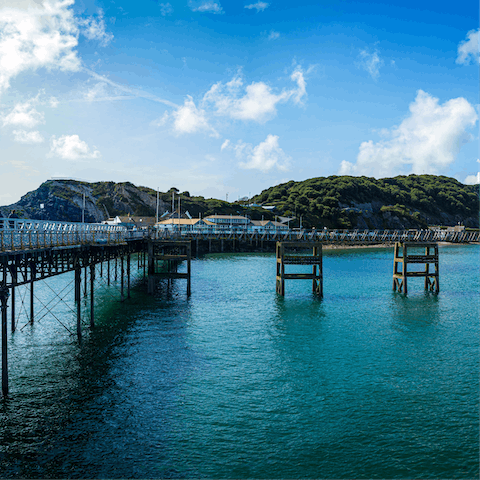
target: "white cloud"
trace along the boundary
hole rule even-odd
[[[453,163],[462,145],[471,140],[473,136],[466,131],[475,125],[477,117],[474,107],[464,98],[451,99],[440,106],[438,99],[419,89],[416,99],[409,107],[410,115],[401,122],[400,126],[387,130],[390,139],[375,143],[370,140],[361,144],[356,164],[343,160],[338,174],[343,175],[349,174],[381,177],[404,173],[430,173],[434,174],[445,169]]]
[[[229,147],[231,142],[229,141],[231,140],[227,139],[222,143],[221,147],[221,151],[222,151]]]
[[[271,40],[275,40],[279,38],[280,37],[280,33],[276,31],[272,30],[271,30],[268,36],[268,39]]]
[[[43,113],[37,111],[34,105],[37,101],[38,97],[23,103],[18,103],[11,111],[8,115],[2,117],[3,122],[3,126],[11,125],[22,126],[28,128],[32,128],[45,122]]]
[[[256,9],[257,12],[262,11],[264,11],[267,7],[268,9],[269,4],[265,2],[259,1],[257,3],[251,4],[244,6],[244,8],[249,9]]]
[[[478,173],[475,175],[468,175],[463,183],[469,185],[475,185],[480,184],[480,172],[476,172]]]
[[[372,53],[365,49],[359,53],[360,61],[359,66],[368,72],[372,78],[372,79],[376,80],[379,76],[379,71],[384,62],[380,58],[378,54],[378,50],[376,50]]]
[[[81,140],[78,135],[63,135],[57,139],[54,135],[51,139],[51,149],[49,153],[50,156],[55,155],[67,160],[75,160],[91,158],[98,158],[101,156],[98,150],[91,150],[87,143]]]
[[[165,125],[170,117],[169,113],[166,111],[165,111],[162,117],[160,117],[154,120],[150,123],[151,126],[160,127]]]
[[[78,21],[80,28],[81,33],[89,40],[95,40],[99,41],[102,46],[105,46],[112,41],[114,35],[109,32],[106,32],[106,28],[102,10],[99,10],[97,19],[94,17],[89,17],[86,19],[82,19]]]
[[[240,75],[236,75],[231,81],[224,84],[221,82],[215,83],[205,95],[203,100],[205,104],[213,104],[218,115],[228,116],[234,119],[243,120],[249,120],[263,123],[276,115],[276,108],[277,104],[288,101],[291,97],[295,103],[299,103],[306,93],[304,76],[301,68],[298,66],[291,76],[291,80],[297,83],[297,88],[289,90],[284,90],[278,94],[273,93],[272,88],[263,82],[253,82],[249,85],[243,88],[243,82]]]
[[[13,130],[14,140],[15,141],[20,143],[33,144],[43,143],[44,139],[41,134],[37,131],[30,131],[30,132],[23,130]]]
[[[161,3],[158,5],[162,8],[160,8],[161,14],[163,16],[169,15],[173,12],[173,8],[171,4],[169,3]]]
[[[59,104],[59,102],[57,98],[52,96],[49,100],[49,105],[50,103],[51,108],[57,108]]]
[[[479,41],[480,29],[475,30],[470,30],[467,34],[467,39],[461,42],[458,47],[458,53],[456,63],[461,64],[469,64],[472,60],[475,62],[480,62],[479,47]]]
[[[180,134],[187,133],[195,133],[201,131],[210,131],[214,137],[219,135],[209,124],[204,110],[197,108],[192,98],[189,95],[185,100],[184,105],[180,107],[172,114],[174,118],[174,128],[176,132]]]
[[[194,11],[203,12],[207,12],[217,14],[222,14],[224,13],[223,9],[220,4],[213,1],[206,1],[197,6],[192,2],[189,3],[191,10]]]
[[[0,8],[0,93],[9,87],[11,79],[25,71],[43,68],[65,71],[78,71],[80,67],[80,61],[75,50],[78,43],[78,29],[72,11],[69,7],[73,5],[74,0],[45,0],[43,4],[24,1],[5,5]]]
[[[239,142],[235,147],[236,154],[237,158],[246,160],[239,163],[239,167],[246,169],[254,169],[266,172],[277,166],[278,170],[287,170],[288,168],[289,158],[279,146],[278,140],[278,136],[269,134],[265,141],[254,147],[250,144]]]

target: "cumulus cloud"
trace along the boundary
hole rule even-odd
[[[262,11],[264,11],[267,7],[268,9],[269,4],[265,2],[259,1],[258,2],[253,4],[245,5],[244,8],[249,9],[256,9],[257,12]]]
[[[189,95],[185,100],[184,105],[180,107],[172,113],[174,120],[174,129],[178,134],[189,133],[195,133],[201,131],[210,131],[213,136],[218,136],[217,132],[210,126],[207,119],[205,110],[197,108],[192,98]]]
[[[297,87],[289,90],[284,90],[278,94],[274,93],[271,87],[263,82],[253,82],[244,88],[242,77],[238,74],[230,81],[224,84],[221,82],[215,83],[205,95],[203,100],[206,105],[213,105],[216,110],[216,115],[228,116],[234,119],[255,121],[261,123],[265,122],[276,115],[276,110],[277,104],[293,99],[294,103],[300,103],[302,99],[306,94],[306,85],[303,70],[298,66],[289,78],[297,84]]]
[[[4,3],[0,8],[0,93],[9,87],[11,79],[25,71],[43,68],[65,71],[79,71],[81,63],[75,50],[78,43],[78,28],[72,11],[69,7],[73,6],[74,0],[46,0],[42,3],[25,1]]]
[[[455,159],[462,145],[472,140],[472,136],[467,130],[475,125],[477,117],[474,107],[464,98],[451,99],[441,105],[438,99],[419,89],[415,100],[409,107],[410,115],[401,122],[400,126],[385,131],[385,135],[391,138],[375,143],[371,140],[361,143],[356,164],[345,161],[341,162],[340,175],[352,174],[380,177],[389,176],[401,173],[430,173],[434,174],[448,167]]]
[[[272,30],[271,30],[268,36],[268,40],[275,40],[279,38],[280,37],[280,33],[276,31]]]
[[[43,143],[44,139],[40,133],[41,132],[35,131],[13,130],[14,140],[19,143],[34,144]]]
[[[50,156],[58,156],[66,160],[76,160],[92,158],[98,158],[101,156],[99,151],[95,149],[91,150],[87,143],[81,140],[78,135],[63,135],[57,139],[54,135],[51,139],[51,149],[49,153]]]
[[[478,173],[475,175],[468,175],[463,183],[469,185],[475,185],[480,184],[480,172],[476,172]]]
[[[368,72],[374,80],[378,79],[380,72],[380,68],[384,62],[380,58],[378,54],[378,50],[376,50],[371,54],[366,48],[360,52],[359,57],[360,61],[359,62],[359,66]]]
[[[192,11],[205,12],[217,14],[222,14],[224,13],[223,9],[220,4],[213,1],[207,1],[200,4],[199,5],[193,2],[190,2],[190,7]]]
[[[479,41],[480,29],[475,30],[470,30],[467,34],[466,39],[459,44],[458,49],[458,53],[456,63],[461,64],[470,64],[471,61],[476,62],[480,62],[479,47]]]
[[[160,8],[160,11],[162,16],[166,16],[171,14],[173,12],[173,8],[171,4],[169,3],[161,3],[159,4]]]
[[[107,32],[102,10],[99,10],[97,18],[93,17],[89,17],[86,19],[82,19],[77,22],[80,27],[81,32],[88,40],[95,40],[99,41],[102,46],[105,46],[113,40],[113,34]]]
[[[32,128],[45,122],[43,113],[37,111],[34,105],[37,101],[37,97],[24,103],[18,103],[7,115],[2,117],[3,122],[3,126],[13,125],[14,126],[22,126],[28,128]]]
[[[221,147],[221,151],[222,151],[226,149],[230,146],[230,142],[231,143],[229,139],[227,139],[222,143]]]
[[[278,168],[280,170],[287,170],[288,168],[289,158],[279,146],[278,136],[269,134],[264,142],[261,143],[254,147],[250,144],[240,142],[234,147],[237,158],[243,160],[238,164],[242,168],[259,170],[266,173],[274,167]]]

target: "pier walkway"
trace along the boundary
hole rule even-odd
[[[120,300],[130,296],[131,258],[135,255],[144,276],[149,275],[149,290],[155,290],[155,278],[175,278],[187,280],[187,294],[190,294],[190,257],[204,251],[229,251],[249,251],[266,247],[273,251],[277,242],[287,242],[300,247],[314,244],[320,253],[322,244],[357,245],[393,244],[408,241],[410,245],[440,242],[471,243],[480,241],[480,231],[410,230],[318,230],[260,231],[165,231],[154,229],[131,230],[124,227],[95,224],[0,218],[0,294],[2,357],[2,395],[8,396],[7,328],[8,324],[7,310],[9,306],[11,317],[11,331],[15,332],[15,293],[17,286],[28,285],[30,301],[29,323],[34,323],[34,282],[69,272],[74,272],[74,299],[76,306],[76,322],[78,341],[82,339],[81,318],[81,285],[83,276],[85,295],[89,283],[90,301],[90,326],[95,327],[94,300],[96,266],[100,267],[101,277],[105,266],[108,286],[110,283],[110,270],[114,268],[114,278],[120,277]],[[321,266],[308,277],[313,279],[315,291],[321,295]],[[277,291],[284,293],[284,280],[292,277],[285,273],[282,264],[278,272]],[[178,263],[186,260],[188,264],[187,274],[177,272]],[[289,263],[290,259],[286,257],[285,263]]]

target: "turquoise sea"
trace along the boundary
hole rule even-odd
[[[479,479],[479,389],[480,245],[440,247],[440,294],[425,293],[422,279],[409,281],[409,296],[392,292],[393,248],[324,250],[324,299],[314,298],[309,281],[287,281],[284,299],[275,293],[275,254],[209,254],[192,262],[192,296],[186,298],[184,281],[179,280],[155,298],[146,295],[140,281],[127,302],[119,303],[118,285],[108,286],[99,278],[96,298],[97,326],[91,333],[87,327],[89,299],[85,299],[85,336],[80,346],[74,333],[73,275],[62,275],[36,285],[38,319],[30,326],[22,312],[16,333],[8,335],[11,398],[0,401],[0,478],[337,478],[435,478]],[[47,302],[58,303],[51,315],[40,312]],[[28,300],[28,291],[18,288],[17,302]],[[61,292],[62,302],[54,294]]]

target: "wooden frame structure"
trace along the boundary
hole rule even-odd
[[[191,241],[162,241],[154,240],[148,242],[148,293],[153,294],[156,289],[157,280],[167,279],[169,286],[172,279],[187,279],[187,295],[191,295]],[[178,273],[178,264],[183,261],[187,261],[187,273]]]
[[[435,293],[439,293],[439,268],[438,243],[426,243],[420,244],[412,242],[396,242],[394,249],[393,291],[406,294],[408,293],[407,280],[410,277],[425,277],[425,289]],[[425,264],[425,271],[408,271],[408,264]],[[420,248],[425,248],[424,254],[409,254],[409,248]],[[433,271],[430,271],[430,264],[433,264]]]
[[[316,242],[303,243],[298,242],[276,242],[276,292],[284,297],[285,293],[285,280],[304,279],[312,279],[312,292],[323,298],[323,276],[322,253],[322,242]],[[285,273],[285,265],[312,265],[312,273]],[[312,255],[302,255],[292,254],[291,249],[299,249],[312,248]]]

